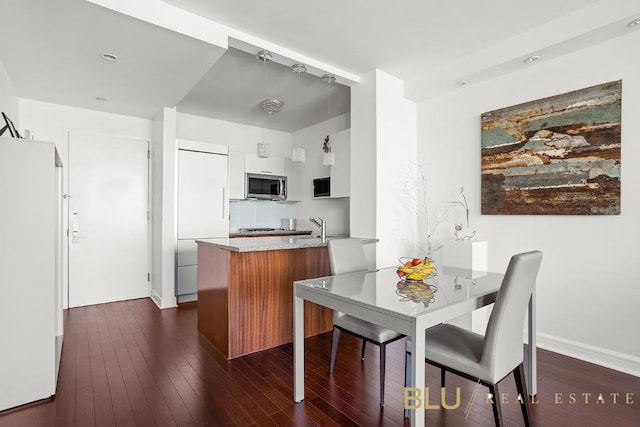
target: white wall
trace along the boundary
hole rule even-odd
[[[326,135],[335,133],[350,128],[350,114],[346,113],[315,125],[300,130],[293,133],[293,146],[299,144],[305,151],[305,163],[300,165],[299,169],[300,173],[301,202],[292,205],[292,216],[297,219],[297,229],[302,230],[312,230],[314,234],[319,234],[320,230],[309,221],[309,217],[321,217],[327,221],[327,234],[349,234],[349,206],[350,198],[328,199],[313,199],[313,178],[330,176],[331,167],[322,164],[322,157],[323,153],[322,146]],[[290,150],[286,157],[290,158],[292,154]]]
[[[263,140],[263,128],[183,113],[177,112],[176,138],[216,143],[226,145],[233,151],[256,152],[256,144]],[[264,129],[264,140],[271,145],[271,156],[291,157],[291,134],[286,132]],[[277,119],[277,116],[266,118]]]
[[[4,112],[9,117],[20,134],[24,136],[23,130],[20,126],[19,107],[19,100],[14,86],[1,61],[0,62],[0,111]],[[0,128],[5,126],[4,120],[0,118]],[[2,135],[5,137],[10,137],[8,130]]]
[[[489,269],[504,270],[511,254],[538,248],[545,254],[537,285],[538,307],[538,344],[549,349],[640,375],[640,342],[636,326],[640,324],[640,289],[635,257],[640,236],[640,143],[640,120],[640,59],[636,53],[640,40],[640,32],[634,33],[551,61],[541,61],[518,72],[477,85],[472,83],[449,95],[420,103],[418,117],[419,157],[426,170],[429,195],[432,207],[436,208],[458,199],[458,188],[464,185],[471,208],[471,228],[477,230],[479,237],[489,241]],[[480,216],[480,113],[619,79],[623,79],[622,112],[622,214],[618,216]],[[461,209],[439,230],[441,239],[453,237],[453,221],[461,222]]]
[[[292,218],[292,204],[284,203],[268,200],[231,200],[229,204],[229,232],[236,232],[241,228],[281,228],[281,218]]]
[[[60,105],[25,99],[19,99],[19,115],[21,119],[21,129],[30,129],[35,139],[54,142],[64,165],[63,188],[64,193],[68,195],[68,135],[70,131],[79,131],[114,135],[134,139],[152,141],[152,124],[150,120]],[[68,241],[65,237],[63,241],[63,260],[64,306],[67,307],[68,285]],[[68,227],[68,204],[65,198],[63,205],[63,217],[65,231]]]
[[[377,246],[377,262],[379,266],[388,266],[396,264],[399,258],[405,256],[412,257],[416,256],[423,257],[422,253],[416,252],[416,233],[417,189],[415,185],[416,178],[417,134],[417,105],[404,97],[403,81],[379,70],[376,74],[376,92],[377,178],[377,216],[376,220],[377,238],[381,241]]]
[[[416,214],[417,208],[416,167],[417,145],[416,104],[404,97],[403,81],[379,70],[374,70],[362,77],[360,84],[352,86],[351,209],[351,222],[352,235],[360,237],[375,237],[379,239],[376,249],[376,264],[380,267],[395,265],[402,256],[416,256]]]
[[[375,70],[363,76],[359,84],[352,86],[351,91],[351,194],[350,226],[351,235],[357,237],[376,237],[376,199],[377,166],[376,105],[376,85]]]

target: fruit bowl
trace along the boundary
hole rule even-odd
[[[398,268],[396,272],[401,279],[406,282],[420,283],[434,272],[435,268],[428,256],[423,259],[419,258],[414,258],[404,257],[399,260],[401,264]]]
[[[430,285],[422,282],[418,283],[407,282],[402,280],[397,283],[396,293],[402,297],[399,301],[411,301],[415,303],[423,302],[424,307],[428,307],[429,304],[434,302],[435,298],[434,294],[438,291],[438,287],[434,285]]]

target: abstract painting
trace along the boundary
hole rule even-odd
[[[481,114],[481,208],[482,214],[534,215],[620,215],[621,161],[621,81],[615,81]]]

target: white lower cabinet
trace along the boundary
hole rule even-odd
[[[195,294],[197,291],[197,245],[195,240],[178,240],[177,247],[177,295],[179,299],[181,295]]]
[[[197,293],[197,265],[191,265],[187,266],[177,266],[177,278],[180,285],[180,292],[178,296],[183,295],[189,295]]]

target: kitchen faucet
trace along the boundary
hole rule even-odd
[[[314,225],[318,226],[321,230],[321,239],[323,243],[326,242],[326,221],[323,219],[319,217],[317,219],[312,217],[310,220]]]

